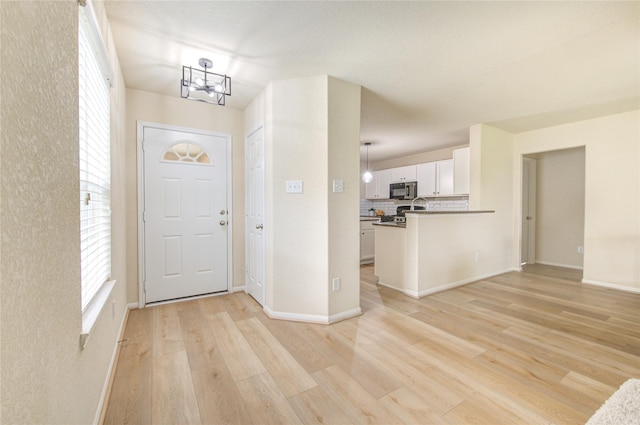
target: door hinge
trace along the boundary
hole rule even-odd
[[[143,214],[142,220],[143,218],[143,222],[146,222],[147,218],[146,215],[147,217],[146,211],[143,211],[143,212],[142,216]]]

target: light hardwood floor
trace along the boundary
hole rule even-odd
[[[361,267],[361,316],[328,326],[270,320],[247,294],[239,293],[131,311],[104,417],[105,424],[552,424],[583,424],[628,377],[640,377],[640,295],[614,291],[578,283],[579,272],[543,267],[526,267],[523,273],[512,272],[417,300],[377,285],[372,266]]]

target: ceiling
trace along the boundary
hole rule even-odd
[[[484,2],[316,1],[312,2],[126,1],[106,1],[105,5],[127,87],[178,97],[182,65],[197,66],[200,57],[211,58],[214,72],[231,75],[233,90],[226,107],[243,110],[270,81],[327,74],[362,86],[361,140],[371,142],[370,157],[371,162],[467,143],[469,125],[487,123],[514,133],[638,108],[640,88],[640,2],[599,2],[585,1],[530,2],[512,1]]]

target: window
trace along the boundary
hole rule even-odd
[[[198,145],[186,142],[188,143],[179,143],[174,145],[167,150],[163,156],[163,161],[173,161],[198,164],[211,164],[208,154]]]
[[[110,278],[111,268],[111,224],[110,201],[110,102],[108,81],[105,77],[104,67],[96,53],[101,51],[96,46],[96,31],[90,24],[87,15],[93,12],[86,7],[80,7],[79,32],[79,153],[80,187],[81,282],[82,313],[84,313],[97,293]]]

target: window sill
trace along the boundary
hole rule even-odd
[[[104,309],[116,283],[116,280],[110,280],[105,282],[101,289],[96,294],[82,314],[82,332],[80,336],[80,342],[81,350],[85,348],[90,337],[101,314]]]

